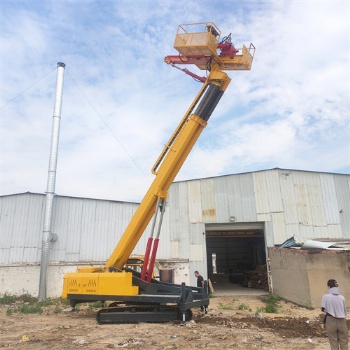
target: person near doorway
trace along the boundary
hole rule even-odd
[[[348,350],[348,330],[346,320],[347,312],[345,302],[345,298],[340,294],[337,281],[333,279],[329,279],[327,283],[328,289],[328,293],[322,296],[322,311],[326,313],[325,319],[324,323],[331,347],[331,350]]]
[[[198,271],[194,271],[196,272],[194,273],[197,279],[197,287],[201,287],[204,288],[204,279],[200,274]]]

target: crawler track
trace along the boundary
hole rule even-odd
[[[128,323],[160,323],[172,321],[179,320],[183,321],[183,314],[181,310],[177,307],[165,306],[153,306],[133,305],[135,306],[114,307],[103,309],[98,312],[96,318],[98,323],[103,324]],[[185,311],[185,321],[188,321],[192,319],[192,311],[189,309]]]

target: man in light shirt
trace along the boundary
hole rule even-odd
[[[348,350],[348,330],[346,320],[347,312],[345,302],[345,298],[339,294],[339,290],[337,280],[331,279],[326,283],[329,289],[327,294],[323,295],[322,300],[322,311],[326,312],[325,320],[325,324],[326,330],[329,340],[331,346],[331,350]]]

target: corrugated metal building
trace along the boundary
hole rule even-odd
[[[294,235],[300,239],[350,238],[350,175],[323,173],[281,169],[261,171],[173,183],[170,189],[157,258],[167,265],[176,268],[175,282],[195,283],[193,272],[198,269],[206,277],[214,272],[234,274],[246,269],[254,269],[256,265],[265,263],[268,248],[281,243]],[[52,231],[58,235],[58,240],[52,244],[50,255],[50,271],[48,285],[48,296],[59,295],[62,282],[62,274],[67,271],[75,271],[76,266],[82,264],[103,264],[111,253],[139,204],[115,201],[55,196]],[[24,193],[0,197],[0,270],[2,281],[2,292],[16,293],[27,292],[35,295],[38,287],[39,269],[45,198],[43,194]],[[133,253],[144,254],[148,233],[148,228]]]

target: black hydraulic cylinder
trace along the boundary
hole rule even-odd
[[[223,94],[223,92],[218,86],[214,84],[210,84],[207,89],[199,104],[194,113],[196,115],[207,122],[209,119],[212,113],[216,107],[221,98]]]

